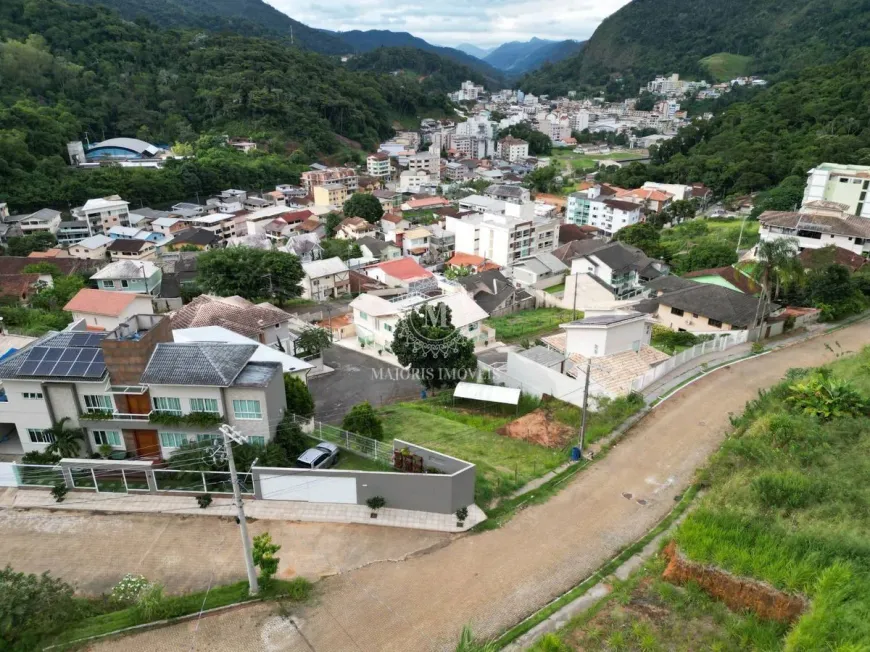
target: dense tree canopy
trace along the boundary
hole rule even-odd
[[[504,130],[499,132],[499,138],[510,136],[524,140],[529,143],[529,152],[530,156],[545,156],[550,154],[552,150],[552,142],[549,136],[535,129],[530,124],[522,123],[521,124],[513,125]]]
[[[299,259],[295,255],[278,251],[262,250],[245,247],[231,247],[208,251],[198,256],[198,274],[197,283],[202,290],[221,296],[229,296],[238,295],[250,300],[274,299],[279,303],[301,295],[300,282],[304,275]]]
[[[343,205],[343,212],[346,217],[360,217],[373,224],[378,222],[384,214],[384,210],[378,198],[370,194],[357,192],[353,194]]]

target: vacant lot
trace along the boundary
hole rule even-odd
[[[752,57],[740,55],[724,52],[720,52],[701,59],[700,63],[706,67],[716,82],[722,82],[729,81],[737,77],[745,75],[753,59]]]
[[[573,317],[573,311],[555,308],[538,308],[518,312],[508,315],[486,319],[486,324],[495,329],[498,340],[505,342],[518,341],[524,339],[533,340],[538,337],[558,331],[560,324],[571,321]],[[584,315],[578,311],[576,319],[581,319]]]

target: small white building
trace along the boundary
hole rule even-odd
[[[129,204],[117,195],[88,200],[82,207],[73,209],[72,214],[76,219],[88,221],[91,235],[100,233],[105,234],[114,226],[129,226]]]
[[[820,248],[832,245],[842,248],[859,255],[870,255],[870,219],[848,214],[846,205],[827,201],[813,201],[806,204],[797,212],[766,211],[759,216],[761,241],[768,241],[785,238],[794,239],[799,250]]]
[[[346,264],[338,257],[302,263],[305,276],[301,283],[303,298],[321,301],[339,296],[350,292],[349,270]]]
[[[134,293],[83,288],[64,306],[64,310],[72,313],[74,322],[83,320],[89,330],[100,330],[111,331],[134,316],[153,314],[152,297],[148,295]]]
[[[579,354],[587,358],[605,356],[630,351],[638,352],[643,345],[649,345],[651,338],[651,325],[647,315],[637,312],[615,313],[587,311],[590,312],[583,319],[561,325],[566,331],[567,352]]]
[[[108,255],[107,248],[114,241],[107,236],[102,234],[97,234],[82,240],[77,243],[70,246],[68,252],[71,257],[84,259],[97,260],[105,260]]]

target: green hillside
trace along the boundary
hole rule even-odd
[[[398,71],[412,72],[421,77],[423,88],[429,91],[447,93],[458,89],[463,81],[470,80],[478,84],[492,87],[493,83],[489,78],[472,68],[437,54],[410,47],[383,47],[350,58],[346,65],[351,70],[376,72],[389,74]]]
[[[753,58],[748,56],[737,55],[725,52],[720,52],[704,58],[700,61],[701,65],[709,72],[715,82],[725,82],[741,76],[745,76],[751,68]]]
[[[870,45],[870,0],[728,0],[634,0],[602,22],[580,53],[526,76],[520,84],[523,89],[535,93],[554,93],[604,87],[614,95],[634,93],[639,86],[658,74],[677,72],[687,77],[702,77],[708,72],[701,60],[717,53],[730,53],[754,58],[748,72],[766,75],[795,71],[841,58],[857,47]]]
[[[125,21],[105,8],[69,4],[55,0],[4,0],[0,5],[0,197],[14,210],[54,206],[65,209],[91,197],[117,193],[147,204],[212,192],[223,186],[261,187],[294,180],[293,170],[320,154],[340,152],[336,133],[371,149],[393,133],[391,115],[416,115],[427,108],[439,113],[452,109],[444,93],[429,92],[414,81],[348,70],[336,60],[285,45],[278,41],[196,31],[168,31]],[[66,163],[66,142],[81,139],[86,132],[92,141],[117,136],[135,136],[157,143],[187,142],[205,150],[201,157],[172,164],[160,172],[111,168],[91,171],[71,170]],[[215,153],[209,135],[256,137],[266,152],[238,159],[227,153]]]

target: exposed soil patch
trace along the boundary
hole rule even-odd
[[[545,409],[539,408],[507,424],[498,430],[498,434],[551,448],[562,448],[576,435],[575,429],[555,419],[553,415]]]
[[[748,609],[756,613],[759,617],[785,623],[795,622],[808,606],[808,601],[803,596],[788,594],[762,582],[735,576],[723,570],[693,562],[681,555],[675,543],[671,541],[663,552],[669,562],[662,576],[664,580],[679,585],[694,581],[707,593],[725,603],[730,609],[738,611]]]

